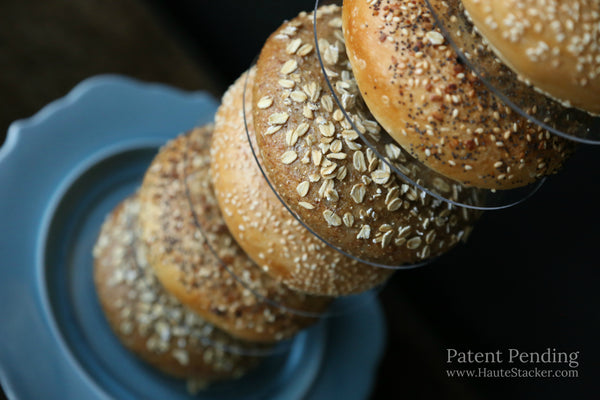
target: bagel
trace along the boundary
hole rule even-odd
[[[260,345],[238,340],[213,326],[185,307],[162,287],[148,265],[146,249],[141,241],[138,223],[139,201],[135,195],[121,202],[105,219],[94,248],[94,281],[100,304],[112,329],[122,344],[147,363],[167,374],[180,378],[189,379],[195,383],[199,381],[208,382],[239,377],[258,364],[261,357],[241,355],[261,348]]]
[[[229,89],[223,97],[215,118],[215,128],[211,145],[211,170],[217,199],[225,221],[235,239],[246,252],[266,273],[291,288],[308,293],[331,296],[339,296],[362,292],[382,283],[392,274],[392,270],[360,263],[351,258],[344,256],[318,239],[294,218],[272,191],[258,166],[248,139],[249,135],[255,149],[252,114],[252,89],[255,72],[254,68],[248,73],[244,73]],[[246,87],[246,121],[250,135],[246,134],[243,105],[245,83]]]
[[[514,112],[486,88],[473,72],[467,71],[438,28],[425,1],[382,0],[378,1],[345,0],[343,10],[343,26],[346,49],[360,93],[375,118],[404,149],[428,167],[464,185],[487,189],[510,189],[525,186],[557,171],[572,152],[573,144],[548,132]]]
[[[360,138],[333,99],[317,58],[313,34],[312,14],[302,13],[275,31],[266,42],[258,59],[253,87],[253,103],[254,133],[265,173],[282,199],[315,233],[339,249],[368,262],[392,266],[417,264],[442,254],[467,237],[478,215],[475,211],[457,208],[417,190],[395,176],[386,163],[376,157]],[[354,122],[365,129],[366,134],[379,137],[381,129],[361,103],[344,51],[340,7],[328,6],[317,10],[319,45],[333,84]],[[379,143],[387,149],[390,160],[402,160],[403,152],[393,141],[382,136]]]
[[[545,2],[530,0],[462,0],[465,10],[476,28],[501,60],[526,82],[568,107],[575,107],[596,115],[600,115],[600,2],[596,0],[555,0],[551,2]]]
[[[229,233],[223,220],[213,192],[209,170],[209,153],[210,139],[213,129],[212,125],[197,128],[171,141],[161,149],[146,172],[140,191],[140,222],[142,237],[148,249],[148,260],[161,284],[185,305],[205,319],[233,336],[250,341],[271,342],[291,337],[300,330],[316,321],[316,316],[327,307],[331,299],[307,295],[292,290],[280,284],[266,274],[248,258]]]

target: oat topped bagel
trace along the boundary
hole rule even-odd
[[[266,299],[294,310],[318,313],[328,305],[330,299],[306,295],[289,289],[272,279],[250,260],[230,235],[220,213],[212,190],[209,171],[209,150],[212,127],[202,127],[194,130],[173,140],[163,147],[147,171],[140,189],[140,222],[143,239],[147,245],[149,262],[163,286],[183,303],[205,319],[236,337],[248,340],[269,342],[289,337],[314,321],[314,318],[304,317],[266,301]],[[212,250],[218,253],[219,259],[213,255]],[[223,265],[234,273],[228,272]]]
[[[292,216],[272,191],[256,163],[246,132],[243,113],[244,87],[247,82],[246,99],[246,118],[250,136],[254,139],[251,107],[251,91],[255,75],[253,69],[239,77],[225,94],[215,117],[215,128],[211,145],[211,172],[218,202],[230,231],[238,243],[255,262],[267,273],[279,281],[294,289],[309,293],[332,296],[353,294],[370,289],[386,280],[394,270],[375,267],[358,262],[331,248],[315,237]]]
[[[170,375],[191,380],[192,385],[241,376],[249,369],[257,365],[261,358],[244,354],[258,353],[266,351],[263,345],[237,340],[207,322],[184,306],[161,286],[148,264],[146,248],[140,239],[138,220],[139,206],[138,198],[134,195],[121,203],[108,215],[103,225],[94,249],[94,280],[97,293],[108,322],[123,345],[151,365]]]
[[[313,14],[302,13],[275,31],[265,44],[259,58],[253,88],[253,114],[256,139],[264,169],[277,192],[302,220],[321,237],[337,247],[363,260],[386,265],[401,265],[417,263],[445,252],[467,235],[478,214],[466,209],[458,209],[418,191],[397,179],[388,166],[366,147],[336,104],[328,88],[317,57],[313,34]],[[341,12],[339,7],[327,6],[317,10],[319,42],[324,61],[338,94],[357,126],[373,137],[378,137],[381,128],[362,107],[345,53],[344,42],[341,29]],[[391,161],[401,159],[403,151],[390,140],[383,144]]]
[[[430,168],[465,185],[491,189],[509,189],[524,186],[558,170],[571,151],[572,145],[569,141],[552,135],[515,113],[484,87],[474,74],[466,70],[435,24],[425,0],[406,1],[400,0],[345,0],[343,10],[343,26],[347,52],[362,96],[376,119],[403,148]]]

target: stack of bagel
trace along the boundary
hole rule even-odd
[[[96,287],[108,321],[123,344],[148,362],[169,374],[202,382],[238,377],[259,363],[255,355],[315,322],[335,299],[368,291],[384,283],[398,267],[420,265],[442,255],[469,236],[480,212],[432,196],[398,176],[390,166],[411,171],[407,160],[414,159],[426,167],[414,175],[415,181],[432,181],[440,193],[453,193],[469,187],[500,190],[524,186],[558,170],[573,149],[571,143],[546,132],[509,110],[466,69],[435,25],[425,0],[345,0],[343,6],[329,5],[286,21],[268,38],[255,65],[241,75],[223,97],[213,125],[199,127],[178,136],[161,149],[147,171],[139,191],[115,208],[103,225],[94,250]]]

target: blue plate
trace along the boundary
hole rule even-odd
[[[268,357],[259,369],[238,381],[214,385],[193,398],[188,394],[183,383],[165,376],[146,366],[121,347],[105,322],[93,288],[91,250],[103,218],[114,206],[138,187],[145,171],[160,146],[180,133],[212,120],[219,103],[203,92],[184,92],[167,86],[143,83],[124,77],[107,75],[91,78],[79,84],[67,96],[48,105],[33,117],[12,123],[0,156],[0,382],[10,399],[186,399],[191,398],[223,400],[236,399],[300,399],[315,400],[337,398],[362,400],[369,395],[384,345],[384,319],[378,303],[369,295],[354,313],[329,318],[296,336],[288,352]]]

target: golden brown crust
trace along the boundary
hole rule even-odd
[[[463,0],[462,2],[476,28],[504,62],[508,66],[526,81],[567,106],[576,107],[594,114],[600,114],[600,3],[596,0],[559,0],[551,2],[542,2],[535,0]]]
[[[269,342],[289,337],[314,321],[314,318],[301,317],[265,301],[266,298],[291,309],[317,313],[325,308],[329,300],[295,292],[276,282],[255,265],[237,245],[229,233],[220,213],[211,185],[209,171],[209,150],[212,127],[204,127],[196,129],[169,142],[158,154],[146,173],[140,192],[140,221],[143,239],[148,247],[148,258],[160,281],[179,300],[210,322],[234,336],[248,340]],[[211,249],[218,253],[219,259],[214,256]],[[232,274],[219,261],[223,261]],[[248,286],[242,285],[234,275]]]
[[[106,317],[111,327],[124,346],[157,369],[176,377],[196,380],[211,381],[239,377],[258,363],[259,358],[239,354],[261,349],[255,344],[239,341],[214,327],[183,306],[159,284],[147,262],[144,245],[139,239],[139,228],[137,222],[139,207],[138,197],[134,195],[120,204],[107,216],[94,249],[94,279],[99,299]]]
[[[554,136],[514,113],[497,98],[491,94],[473,74],[465,70],[453,49],[447,45],[440,31],[434,25],[434,21],[424,0],[405,2],[397,0],[345,0],[343,13],[344,33],[349,58],[361,93],[370,110],[378,121],[404,149],[432,169],[464,184],[483,188],[508,189],[523,186],[556,171],[570,153],[571,145],[568,141]]]
[[[259,58],[253,89],[253,113],[256,138],[265,170],[281,197],[314,231],[334,245],[364,260],[390,265],[416,263],[445,252],[469,232],[477,214],[466,209],[458,210],[432,198],[399,181],[385,163],[381,161],[365,146],[337,106],[328,90],[314,48],[312,15],[303,14],[283,25],[266,41]],[[338,7],[319,9],[318,21],[320,48],[332,80],[355,123],[363,127],[369,135],[378,136],[380,128],[360,103],[345,53],[341,31],[341,15]],[[403,159],[402,151],[394,144],[380,139],[394,160]]]
[[[385,281],[394,271],[359,263],[343,255],[325,244],[314,236],[294,218],[275,195],[262,174],[252,153],[244,125],[243,105],[244,85],[247,77],[246,115],[250,136],[254,140],[251,91],[254,81],[254,68],[248,73],[244,73],[229,89],[224,96],[215,118],[215,128],[211,145],[211,170],[217,199],[224,218],[234,238],[252,259],[266,272],[277,280],[296,290],[314,294],[333,296],[353,294],[367,290]]]

